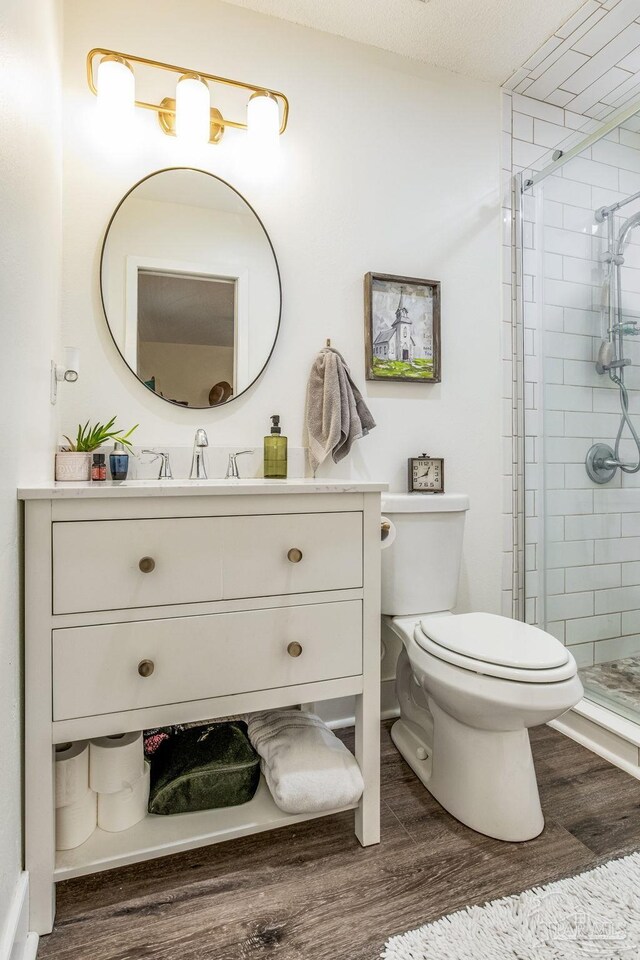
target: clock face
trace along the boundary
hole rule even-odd
[[[422,457],[409,459],[409,492],[440,493],[444,492],[444,462],[442,458]]]

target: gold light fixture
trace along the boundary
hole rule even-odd
[[[253,143],[260,148],[270,149],[285,130],[288,122],[289,104],[286,96],[280,92],[240,81],[103,48],[94,48],[87,54],[87,79],[90,90],[108,110],[111,122],[118,109],[124,109],[132,103],[138,107],[156,112],[160,126],[164,133],[195,143],[219,143],[227,127],[249,131]],[[176,78],[173,96],[166,96],[158,104],[135,99],[135,64],[172,73]],[[217,108],[211,106],[211,95],[217,84],[247,91],[247,121],[233,120],[224,116]]]

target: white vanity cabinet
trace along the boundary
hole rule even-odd
[[[121,834],[97,831],[79,848],[56,852],[54,825],[54,746],[58,743],[354,695],[356,699],[356,753],[366,788],[355,812],[355,832],[363,846],[379,842],[380,496],[384,484],[295,480],[294,481],[126,482],[119,484],[50,484],[18,491],[25,504],[25,804],[26,867],[30,875],[31,929],[42,934],[52,930],[55,907],[54,882],[309,819],[308,815],[286,815],[275,806],[263,780],[252,802],[236,807],[165,817],[151,816]]]

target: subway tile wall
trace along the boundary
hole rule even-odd
[[[595,373],[594,361],[601,334],[603,228],[595,222],[594,210],[640,189],[640,122],[634,117],[563,167],[530,196],[519,197],[512,175],[544,168],[555,148],[567,149],[601,124],[602,109],[578,113],[581,77],[571,81],[570,74],[550,94],[553,103],[527,95],[541,90],[520,78],[503,97],[504,322],[503,327],[505,548],[503,586],[503,612],[543,625],[571,647],[580,666],[640,653],[640,474],[617,476],[605,489],[590,482],[584,469],[584,456],[593,441],[613,443],[619,423],[618,391],[608,378]],[[623,310],[629,318],[640,317],[640,234],[636,234],[626,251]],[[640,414],[640,343],[628,339],[625,353],[634,363],[626,370],[631,416]],[[591,0],[592,28],[629,6],[622,0],[604,5]],[[612,39],[609,32],[582,32],[594,49],[593,60]],[[626,438],[621,447],[623,459],[634,461],[636,447]],[[574,33],[567,31],[539,63],[544,63]],[[640,30],[635,17],[621,28],[630,37]],[[602,57],[590,67],[592,77],[605,65]],[[632,47],[640,65],[640,34]],[[624,215],[640,209],[639,204],[630,204]],[[528,69],[541,75],[532,57]],[[640,92],[627,82],[626,93]]]

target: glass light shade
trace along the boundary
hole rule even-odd
[[[256,93],[251,96],[247,108],[247,123],[249,138],[254,149],[264,152],[272,152],[277,149],[279,142],[280,118],[278,102],[274,96],[268,93]]]
[[[208,85],[199,77],[195,75],[186,75],[178,81],[176,89],[176,115],[175,128],[176,136],[183,141],[195,144],[208,142],[210,138],[210,97]]]
[[[97,90],[98,106],[101,114],[105,121],[114,124],[125,123],[133,117],[135,102],[135,78],[131,67],[126,60],[112,56],[102,58],[98,66],[97,73]]]

